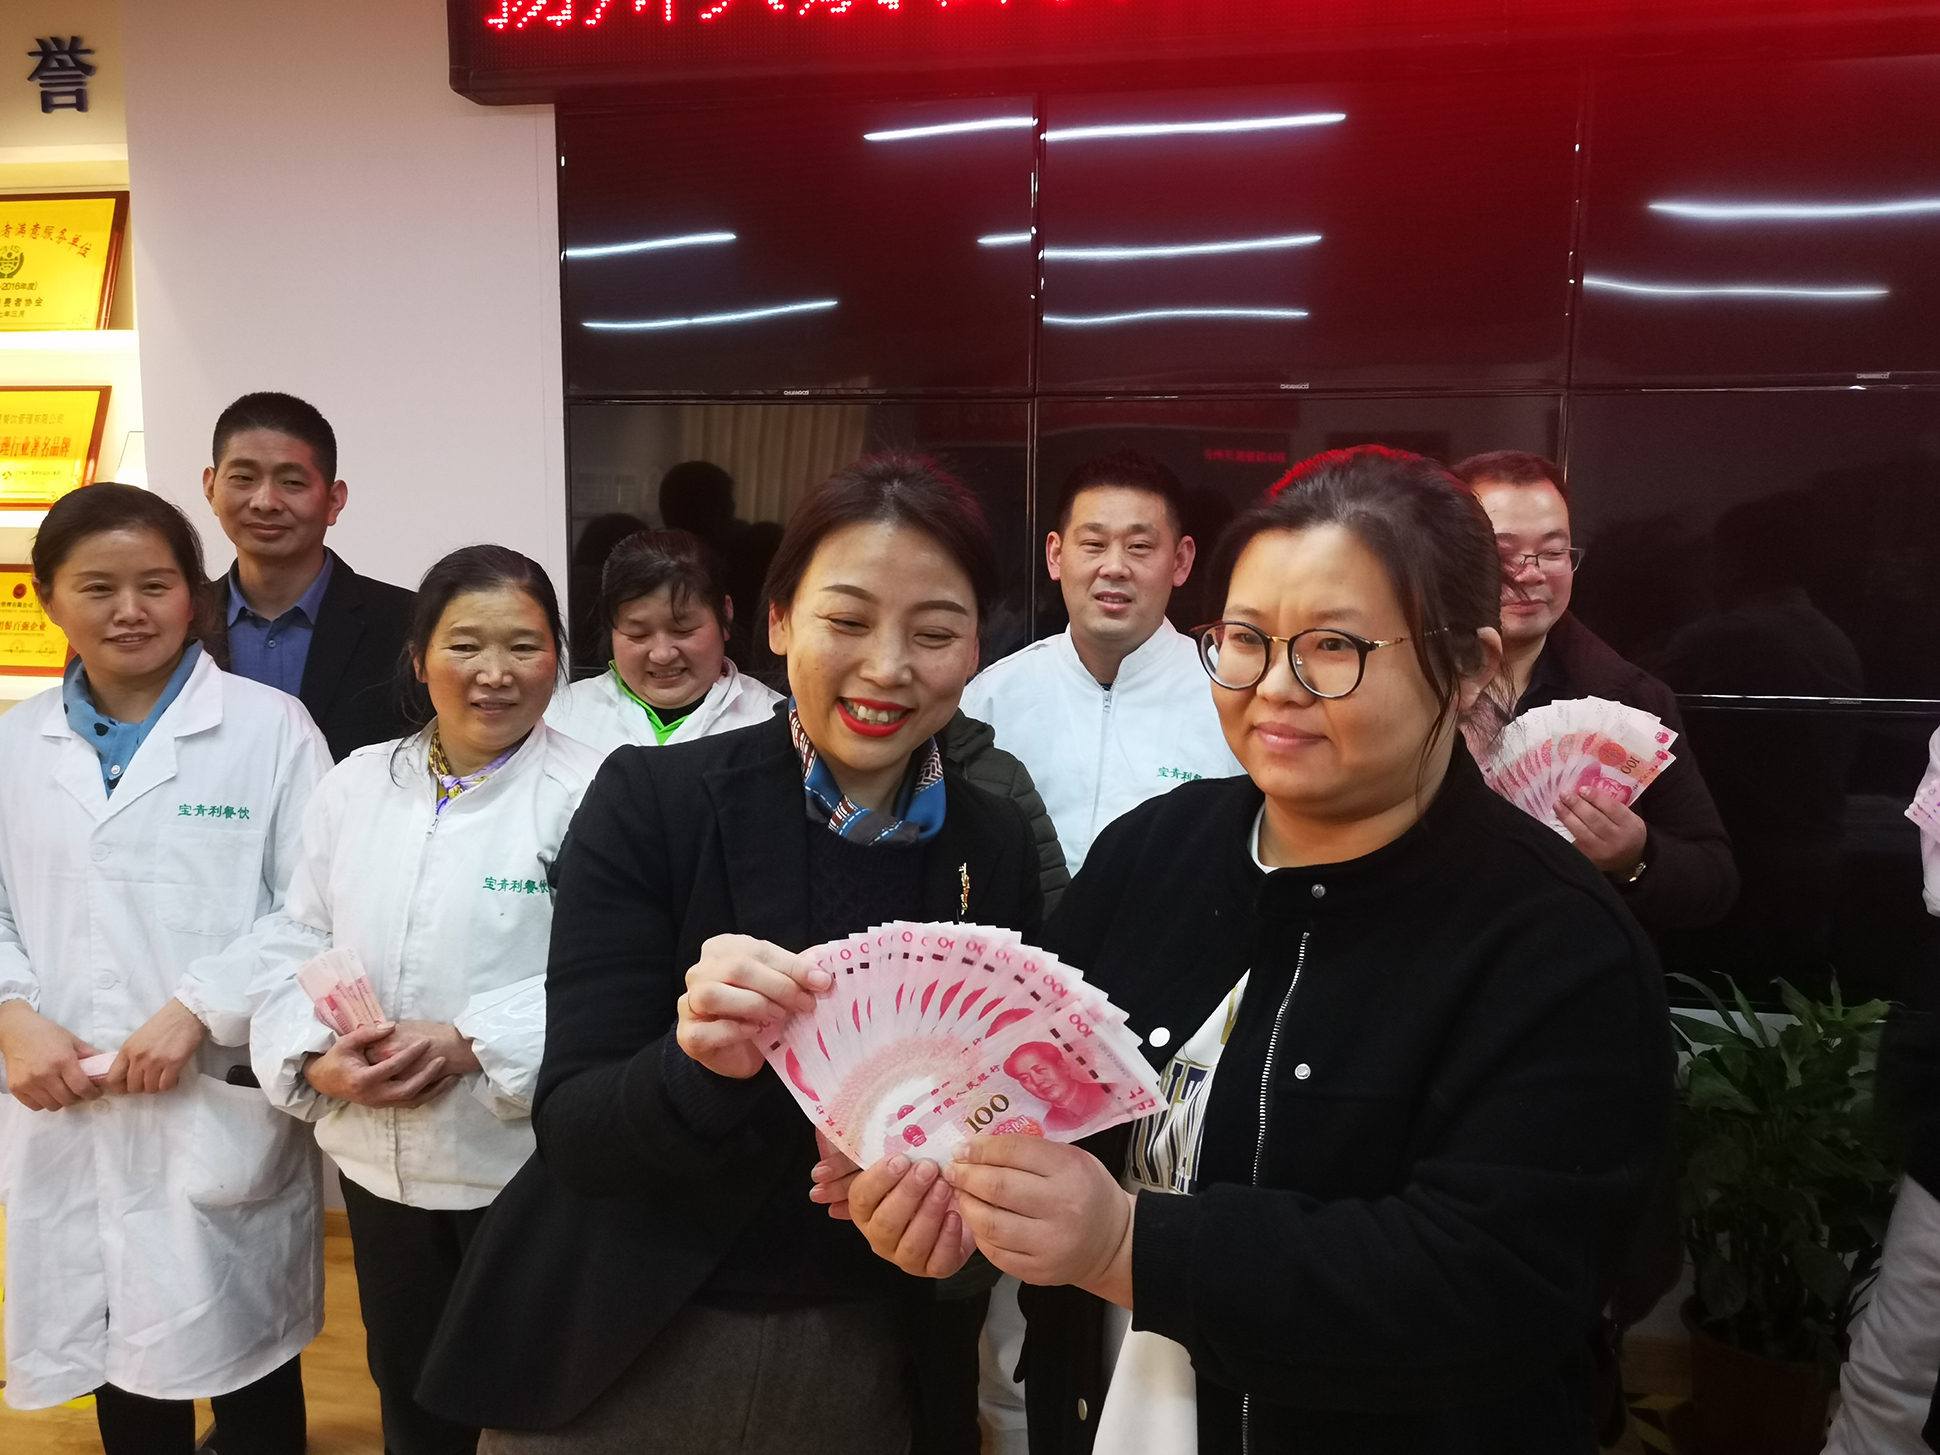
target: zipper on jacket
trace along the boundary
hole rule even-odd
[[[1268,1131],[1270,1090],[1278,1048],[1287,1014],[1304,971],[1311,931],[1305,931],[1302,935],[1297,954],[1295,971],[1286,993],[1276,1013],[1269,1039],[1262,1076],[1259,1104],[1259,1121],[1252,1172],[1252,1185],[1258,1186]],[[1250,1432],[1250,1395],[1242,1395],[1242,1455],[1251,1455]]]
[[[1097,821],[1102,797],[1102,786],[1105,769],[1105,754],[1114,691],[1108,686],[1102,689],[1103,697],[1097,753],[1095,765],[1094,796],[1089,825],[1090,834],[1095,839],[1099,826]]]

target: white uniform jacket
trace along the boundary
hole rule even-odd
[[[596,677],[582,679],[556,695],[546,714],[547,725],[592,747],[604,756],[620,746],[660,746],[645,711],[627,695],[611,667]],[[666,740],[669,745],[749,726],[768,720],[781,696],[724,659],[722,672],[701,703]]]
[[[247,986],[217,954],[283,901],[306,803],[331,762],[324,740],[294,697],[219,670],[205,654],[133,757],[111,798],[104,790],[98,754],[68,726],[59,689],[44,692],[0,718],[0,1000],[18,998],[102,1051],[117,1048],[173,996],[195,1010],[212,1032],[171,1093],[107,1096],[54,1112],[32,1112],[10,1097],[0,1099],[0,1199],[6,1203],[6,1401],[17,1409],[43,1408],[75,1398],[106,1382],[150,1398],[179,1399],[227,1393],[259,1379],[301,1351],[322,1322],[321,1182],[314,1145],[255,1088],[225,1084],[229,1068],[246,1064]]]
[[[252,1050],[256,1072],[272,1103],[316,1124],[316,1139],[350,1179],[375,1195],[421,1209],[468,1209],[488,1205],[535,1150],[529,1110],[545,1043],[545,969],[553,911],[547,876],[580,799],[600,766],[598,752],[540,724],[507,763],[437,813],[426,735],[358,749],[329,772],[311,802],[286,906],[233,951],[251,958]],[[302,962],[333,945],[356,952],[387,1017],[452,1024],[468,1037],[484,1070],[416,1109],[377,1109],[321,1097],[302,1075],[307,1056],[327,1050],[335,1040],[294,978]]]
[[[1074,878],[1099,832],[1116,818],[1183,781],[1239,775],[1244,771],[1227,746],[1212,700],[1211,684],[1191,640],[1162,620],[1156,633],[1123,661],[1111,689],[1102,688],[1080,659],[1068,631],[1031,644],[986,668],[965,688],[960,708],[995,728],[996,745],[1023,761],[1046,804]]]

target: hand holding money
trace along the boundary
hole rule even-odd
[[[762,977],[777,995],[726,980],[710,1003],[736,1015],[735,1050],[759,1017],[767,1022],[755,1044],[824,1137],[860,1167],[898,1156],[943,1160],[957,1143],[980,1131],[1074,1141],[1155,1109],[1149,1068],[1122,1014],[1077,971],[1004,930],[971,925],[896,922],[786,958],[815,969],[815,976]],[[803,1008],[797,997],[804,984],[820,992]],[[683,1048],[690,1011],[683,1008]]]
[[[687,973],[687,990],[678,1003],[678,1043],[689,1057],[717,1074],[735,1079],[749,1079],[761,1069],[764,1057],[758,1041],[763,1032],[793,1015],[813,1012],[816,993],[832,986],[832,977],[806,956],[798,956],[774,944],[741,935],[722,935],[704,942],[701,958]]]
[[[978,1136],[958,1145],[945,1173],[956,1189],[957,1205],[978,1246],[995,1266],[1027,1283],[1044,1287],[1070,1284],[1128,1308],[1132,1306],[1131,1249],[1136,1201],[1095,1157],[1080,1148],[1027,1138]]]
[[[97,1049],[33,1009],[25,1000],[13,999],[0,1003],[0,1056],[5,1060],[9,1093],[29,1110],[52,1111],[101,1096],[100,1084],[84,1069],[85,1061],[100,1055]]]
[[[857,1176],[848,1192],[851,1217],[877,1254],[911,1275],[936,1279],[948,1277],[962,1267],[977,1246],[956,1204],[953,1190],[935,1161],[917,1160],[897,1152]]]

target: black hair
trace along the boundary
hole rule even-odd
[[[735,517],[735,494],[733,477],[720,466],[704,460],[693,460],[672,465],[662,478],[658,496],[660,514],[667,527],[689,531],[704,539],[711,537]]]
[[[337,466],[337,440],[331,425],[316,408],[304,400],[285,393],[266,391],[245,394],[223,410],[215,425],[212,444],[212,464],[219,469],[232,438],[242,432],[266,428],[306,443],[326,484],[335,482]]]
[[[676,613],[688,601],[701,601],[712,613],[724,633],[730,628],[729,600],[714,556],[701,541],[685,530],[641,531],[621,541],[607,558],[602,577],[600,608],[604,624],[611,629],[624,605],[667,588]]]
[[[199,537],[183,512],[164,497],[127,484],[101,482],[66,493],[49,509],[34,538],[31,553],[32,574],[43,597],[53,588],[55,575],[79,546],[94,536],[124,530],[147,530],[159,535],[166,544],[197,606],[190,628],[191,640],[207,636],[212,623],[214,594],[208,589]]]
[[[553,641],[559,673],[564,674],[567,663],[567,641],[555,590],[543,566],[530,558],[505,546],[485,544],[462,547],[446,555],[428,570],[417,588],[406,644],[397,672],[398,701],[407,718],[421,729],[429,725],[434,713],[427,693],[417,679],[416,665],[425,659],[438,624],[451,602],[460,595],[509,588],[520,590],[542,608]]]
[[[1463,680],[1477,674],[1486,659],[1478,631],[1500,628],[1501,563],[1490,521],[1476,497],[1443,466],[1423,456],[1375,445],[1326,452],[1299,463],[1227,529],[1214,556],[1222,603],[1234,568],[1245,547],[1261,534],[1334,525],[1347,530],[1380,561],[1401,608],[1415,655],[1436,702],[1438,725],[1423,745],[1423,766],[1440,733],[1449,726]]]
[[[1185,509],[1185,490],[1175,473],[1158,460],[1138,452],[1122,451],[1085,462],[1072,471],[1064,480],[1057,500],[1057,519],[1059,532],[1068,531],[1074,499],[1082,491],[1098,488],[1122,488],[1155,495],[1164,501],[1168,521],[1175,535],[1182,535]]]
[[[1571,498],[1564,472],[1560,466],[1545,457],[1527,452],[1508,450],[1498,450],[1473,455],[1456,464],[1450,473],[1471,489],[1484,482],[1531,486],[1546,483],[1554,488],[1567,507]]]
[[[864,458],[812,490],[794,509],[768,571],[763,599],[771,605],[787,611],[819,546],[826,537],[850,525],[881,522],[918,530],[931,538],[966,573],[974,593],[980,627],[989,618],[998,590],[997,556],[983,510],[974,493],[933,460],[913,452],[890,451]]]

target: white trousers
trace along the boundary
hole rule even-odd
[[[1940,1201],[1910,1177],[1903,1180],[1888,1227],[1880,1275],[1853,1329],[1850,1355],[1840,1375],[1841,1403],[1831,1427],[1824,1455],[1932,1455],[1922,1435],[1940,1373]]]
[[[1028,1455],[1028,1435],[1023,1384],[1013,1382],[1013,1373],[1022,1350],[1026,1325],[1018,1303],[1018,1281],[1004,1274],[992,1291],[989,1310],[980,1342],[980,1411],[983,1430],[983,1455]]]

